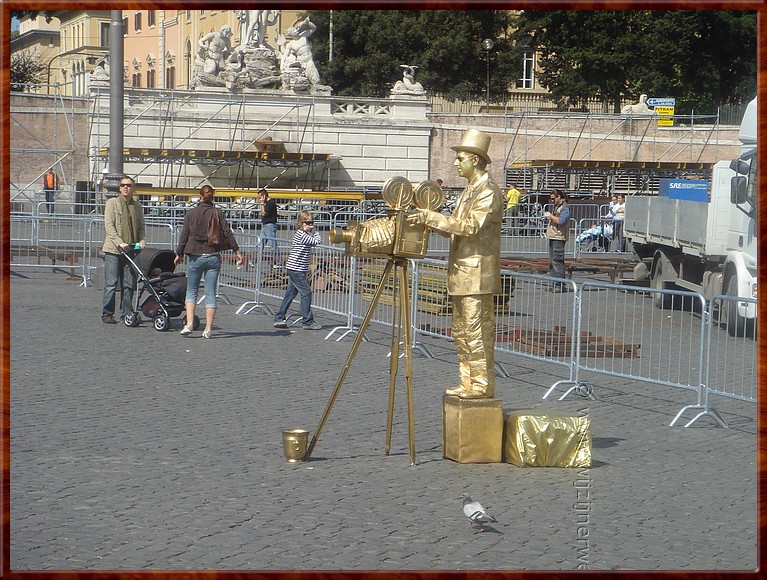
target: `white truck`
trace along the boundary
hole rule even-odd
[[[635,279],[649,278],[652,288],[680,288],[701,292],[706,299],[719,295],[757,298],[757,247],[756,208],[758,191],[756,138],[757,134],[757,103],[756,98],[748,104],[740,129],[741,154],[739,159],[714,164],[711,179],[699,200],[673,198],[686,196],[681,189],[688,185],[682,181],[666,184],[677,189],[668,196],[630,196],[626,199],[624,232],[641,261],[635,270]],[[731,336],[752,335],[755,328],[756,304],[726,300],[718,315]],[[655,300],[659,308],[669,308],[672,296],[658,293]]]

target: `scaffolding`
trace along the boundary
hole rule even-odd
[[[71,193],[76,187],[77,147],[75,134],[76,112],[82,112],[84,103],[81,99],[64,96],[60,84],[50,85],[36,85],[32,87],[49,94],[26,93],[11,93],[13,105],[10,109],[11,142],[10,153],[10,198],[12,211],[28,211],[33,205],[42,201],[42,177],[50,167],[59,177],[60,191],[58,201],[69,201]],[[45,114],[52,116],[50,122],[44,123],[35,122],[41,109],[40,103],[44,103]]]
[[[608,197],[615,194],[629,195],[634,194],[658,194],[660,179],[695,179],[706,180],[710,179],[714,163],[666,162],[581,161],[555,160],[534,160],[525,162],[517,162],[506,168],[506,179],[509,184],[514,183],[518,189],[546,194],[555,189],[566,191],[570,197],[581,198]]]
[[[720,151],[719,135],[721,129],[718,116],[674,116],[675,131],[660,127],[657,116],[638,116],[561,113],[551,117],[550,122],[540,123],[547,115],[527,112],[505,116],[505,131],[511,135],[505,158],[505,185],[515,184],[518,189],[545,194],[554,189],[561,189],[576,197],[598,197],[616,194],[657,193],[659,180],[663,178],[710,179],[713,163],[703,159],[719,159]],[[535,155],[553,141],[558,143],[558,153],[566,156],[549,158]],[[622,160],[616,159],[615,142],[625,148]]]
[[[247,109],[255,101],[245,93],[147,90],[131,89],[126,92],[124,148],[124,163],[129,166],[138,183],[147,182],[158,188],[197,188],[204,183],[214,181],[218,186],[236,189],[285,188],[314,191],[331,188],[331,164],[339,157],[316,152],[313,137],[314,100],[304,97],[288,103],[283,96],[271,106],[276,111],[272,120],[247,118]],[[97,182],[108,159],[109,141],[103,130],[108,124],[108,90],[92,88],[91,125],[90,129],[91,179]],[[141,132],[146,130],[147,123],[153,124],[154,137],[142,137]],[[153,146],[137,146],[149,140]]]

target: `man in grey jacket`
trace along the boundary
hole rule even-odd
[[[102,250],[104,254],[104,279],[102,321],[107,324],[116,324],[115,313],[115,295],[118,284],[121,288],[120,317],[121,321],[127,312],[133,310],[133,295],[136,288],[136,274],[120,250],[129,251],[137,245],[143,249],[145,245],[145,224],[142,205],[133,198],[134,188],[134,179],[125,175],[120,178],[120,194],[106,202],[104,222],[106,236]]]

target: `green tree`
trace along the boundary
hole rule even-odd
[[[41,83],[45,67],[41,62],[39,54],[30,50],[22,50],[11,55],[10,64],[10,87],[11,91],[24,91],[28,89],[28,85],[37,84]]]
[[[518,41],[532,37],[539,56],[539,82],[561,101],[571,103],[590,98],[601,98],[618,113],[622,99],[635,98],[641,94],[678,98],[677,113],[689,112],[693,109],[710,111],[719,105],[747,100],[756,93],[756,13],[747,11],[585,11],[523,11],[514,21],[514,39]]]
[[[318,26],[313,38],[313,54],[324,84],[332,86],[336,94],[385,97],[396,81],[402,78],[401,64],[418,65],[416,80],[430,91],[449,95],[484,94],[486,86],[486,54],[481,44],[484,38],[492,38],[496,45],[491,52],[491,90],[494,94],[506,92],[522,57],[513,50],[507,33],[510,22],[508,11],[458,11],[446,10],[430,11],[408,10],[337,10],[332,12],[333,38],[333,59],[329,58],[330,11],[308,11],[310,18]]]
[[[45,17],[47,22],[50,22],[54,16],[55,10],[11,10],[11,17],[19,20],[25,16],[31,18],[36,18],[41,11]]]

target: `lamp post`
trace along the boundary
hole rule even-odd
[[[490,50],[494,47],[494,42],[491,38],[487,38],[483,40],[482,45],[486,52],[486,67],[487,72],[486,79],[486,112],[489,113],[490,99]]]
[[[115,197],[120,193],[119,184],[123,171],[124,91],[124,47],[122,10],[111,10],[110,41],[109,51],[110,73],[110,85],[109,100],[110,110],[109,133],[108,173],[105,177],[104,184],[107,197]]]

